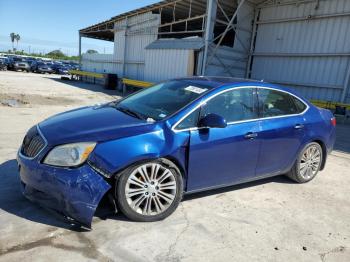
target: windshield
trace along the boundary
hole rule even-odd
[[[127,98],[116,104],[116,108],[124,112],[133,114],[137,117],[146,119],[150,118],[156,121],[163,119],[173,114],[196,99],[207,91],[213,87],[204,85],[182,80],[183,81],[172,81],[159,84],[137,93]]]

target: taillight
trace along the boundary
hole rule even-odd
[[[333,117],[331,119],[331,124],[334,126],[336,126],[336,119],[337,118]]]

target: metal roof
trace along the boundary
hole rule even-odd
[[[138,15],[147,12],[153,12],[158,13],[161,9],[164,16],[169,16],[172,20],[173,10],[172,5],[176,5],[177,16],[182,17],[187,17],[190,9],[193,16],[204,14],[206,14],[207,0],[165,0],[157,3],[153,4],[140,8],[124,13],[118,15],[111,18],[107,20],[85,28],[79,30],[79,32],[82,36],[110,41],[114,41],[114,23],[127,17]],[[221,6],[227,11],[227,15],[231,15],[237,5],[235,1],[229,0],[221,0]]]
[[[184,49],[197,50],[201,49],[204,45],[204,43],[203,39],[199,37],[195,37],[196,38],[171,39],[160,39],[153,42],[146,47],[146,49]]]
[[[176,2],[177,10],[183,10],[184,13],[188,13],[187,5],[191,4],[196,6],[198,9],[202,9],[206,10],[206,0],[198,0],[194,1],[190,0],[165,0],[157,3],[153,4],[140,8],[127,12],[120,14],[111,18],[107,20],[80,30],[79,31],[83,36],[93,38],[111,41],[114,41],[114,34],[113,30],[115,22],[131,16],[142,14],[142,13],[154,11],[164,7],[172,5]]]

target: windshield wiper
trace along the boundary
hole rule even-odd
[[[116,106],[115,108],[120,111],[129,115],[136,117],[136,118],[144,120],[145,118],[145,116],[128,108],[124,107]]]

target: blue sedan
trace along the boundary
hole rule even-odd
[[[112,206],[133,221],[156,221],[166,218],[177,208],[184,194],[208,190],[284,174],[298,183],[310,182],[323,167],[333,147],[335,139],[335,118],[329,110],[317,108],[290,90],[266,83],[242,79],[205,77],[194,77],[164,82],[120,100],[102,105],[81,108],[56,115],[40,123],[29,130],[18,153],[18,162],[23,193],[29,199],[60,213],[74,221],[87,227],[91,227],[91,220],[102,198],[110,199]]]

